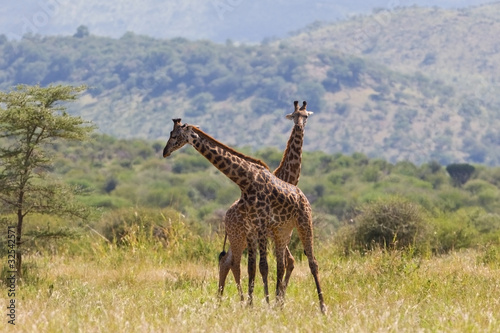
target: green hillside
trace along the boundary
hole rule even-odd
[[[500,164],[500,136],[496,130],[500,124],[500,115],[496,112],[497,96],[486,99],[458,78],[465,77],[475,79],[473,66],[465,55],[474,53],[466,50],[491,46],[483,54],[493,68],[498,68],[492,57],[495,29],[494,10],[479,8],[461,11],[414,8],[385,12],[323,27],[311,27],[289,39],[253,45],[177,39],[157,39],[128,33],[118,39],[93,36],[84,26],[72,37],[45,37],[29,35],[19,42],[0,37],[0,89],[5,90],[18,83],[47,85],[53,83],[88,84],[92,89],[72,107],[72,112],[94,121],[102,132],[123,138],[165,139],[170,129],[172,117],[182,117],[185,122],[199,125],[206,131],[227,144],[257,148],[272,146],[283,150],[290,126],[283,116],[291,111],[293,100],[307,100],[314,114],[308,123],[305,145],[307,151],[320,150],[329,153],[345,153],[362,152],[371,157],[380,157],[392,162],[406,160],[419,164],[434,160],[442,164],[469,162],[496,165]],[[457,31],[447,21],[462,16],[466,26],[489,19],[491,29],[478,29],[483,32],[482,38],[453,39],[450,34]],[[360,49],[355,43],[367,42],[357,37],[360,30],[372,40],[370,33],[379,33],[371,48]],[[454,49],[421,46],[434,40],[447,40]],[[496,90],[493,80],[478,72],[485,91]],[[397,53],[403,60],[391,61]],[[385,30],[372,28],[374,22]]]
[[[388,66],[392,69],[406,73],[414,73],[419,71],[433,77],[444,79],[462,88],[475,88],[471,93],[480,94],[487,92],[485,85],[494,84],[500,73],[500,59],[497,55],[500,49],[500,42],[497,37],[500,32],[500,3],[494,3],[489,5],[455,10],[413,7],[409,8],[398,8],[393,11],[375,11],[371,16],[358,16],[346,21],[300,31],[288,41],[316,49],[342,51],[348,54],[362,56]]]
[[[300,31],[286,41],[290,43],[297,43],[316,50],[342,52],[346,54],[363,57],[366,61],[371,61],[388,66],[393,70],[410,75],[423,75],[453,87],[455,93],[463,102],[455,105],[455,112],[462,118],[458,137],[463,137],[461,151],[467,152],[473,160],[474,151],[491,155],[500,142],[497,132],[500,100],[500,87],[498,83],[498,77],[500,73],[500,43],[497,37],[500,33],[500,2],[466,9],[448,10],[436,8],[397,8],[392,11],[375,11],[371,16],[358,16],[348,20],[329,25],[315,26]],[[439,126],[450,126],[449,122],[441,122]],[[465,116],[464,108],[468,108],[470,112]]]

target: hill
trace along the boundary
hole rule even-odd
[[[495,61],[493,46],[475,59],[469,49],[483,49],[490,45],[498,34],[494,21],[472,48],[473,39],[450,38],[452,28],[435,29],[449,18],[466,15],[468,24],[488,19],[498,6],[494,4],[464,11],[417,8],[398,9],[325,26],[313,26],[287,39],[252,45],[228,42],[223,44],[206,41],[190,41],[182,38],[159,39],[128,33],[117,39],[92,35],[82,26],[74,36],[52,36],[28,35],[20,41],[10,40],[4,36],[0,40],[0,89],[6,90],[17,83],[36,84],[87,84],[93,88],[72,107],[72,112],[96,122],[102,132],[124,138],[165,139],[171,127],[171,118],[182,117],[183,121],[199,125],[210,134],[230,145],[247,146],[257,149],[266,146],[284,148],[290,124],[283,118],[291,109],[293,100],[307,100],[314,114],[309,120],[305,143],[305,150],[349,153],[360,151],[371,157],[381,157],[393,162],[405,160],[420,164],[434,159],[442,164],[469,162],[496,165],[500,164],[500,136],[497,132],[500,120],[496,107],[499,102],[496,94],[486,99],[456,77],[473,77],[473,65],[465,59],[486,60],[497,70],[500,66]],[[404,34],[384,39],[387,33],[379,32],[380,42],[374,43],[372,48],[354,52],[364,42],[355,38],[361,26],[365,34],[374,31],[368,23],[381,21],[388,13],[391,18],[385,20],[384,31]],[[434,49],[435,56],[426,56],[431,48],[421,50],[427,39],[421,37],[411,52],[412,39],[420,28],[422,36],[436,35],[437,39],[448,40],[456,49],[447,53],[446,47]],[[417,17],[405,35],[398,25],[413,17]],[[414,60],[389,62],[393,54],[406,54]],[[496,89],[492,80],[484,80],[484,90]],[[345,52],[348,39],[351,43],[353,56]],[[468,56],[454,57],[460,49]]]
[[[418,7],[404,8],[397,8],[391,11],[381,10],[369,16],[357,16],[352,19],[299,32],[288,40],[292,43],[298,43],[316,49],[333,50],[370,59],[403,73],[414,73],[419,71],[434,78],[439,78],[475,95],[491,99],[493,95],[498,95],[498,84],[496,80],[500,73],[500,60],[497,55],[500,50],[500,42],[497,37],[500,30],[500,3],[493,3],[488,5],[454,10],[447,10],[439,8],[422,8]]]

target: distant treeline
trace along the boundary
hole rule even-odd
[[[90,35],[82,28],[72,37],[51,37],[27,36],[21,41],[8,41],[5,36],[0,36],[0,88],[6,89],[17,83],[46,85],[56,82],[87,84],[93,88],[90,92],[94,97],[110,90],[117,89],[124,93],[136,92],[149,97],[156,97],[165,94],[182,94],[194,100],[193,105],[200,107],[192,112],[203,112],[202,106],[213,101],[220,101],[228,99],[244,100],[251,96],[256,97],[259,103],[274,106],[288,107],[293,96],[307,96],[311,101],[319,101],[326,91],[339,91],[343,85],[353,87],[360,84],[360,77],[367,69],[362,59],[329,54],[318,55],[325,65],[333,65],[322,82],[307,72],[308,50],[283,43],[278,50],[268,45],[235,46],[230,42],[224,45],[206,41],[193,42],[182,38],[160,40],[128,33],[118,40]]]

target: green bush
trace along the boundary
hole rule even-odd
[[[402,249],[414,246],[418,246],[425,244],[428,231],[425,221],[426,215],[422,207],[405,199],[398,197],[389,197],[365,204],[359,209],[360,213],[355,217],[354,244],[361,249],[371,249],[375,247]]]
[[[474,226],[474,222],[480,215],[477,209],[461,209],[455,212],[439,213],[432,221],[434,230],[433,251],[437,253],[447,253],[456,250],[470,247],[478,242],[478,232]]]

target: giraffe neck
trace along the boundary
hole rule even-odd
[[[190,136],[189,142],[194,148],[219,170],[230,179],[239,186],[242,191],[252,185],[255,178],[255,174],[264,170],[269,170],[266,164],[261,161],[242,154],[223,144],[213,138],[199,129],[193,127],[193,131],[198,135]]]
[[[278,168],[274,171],[274,175],[284,181],[289,183],[293,185],[297,185],[300,177],[301,168],[302,150],[304,134],[304,126],[295,125],[292,130],[283,156],[280,164]]]

